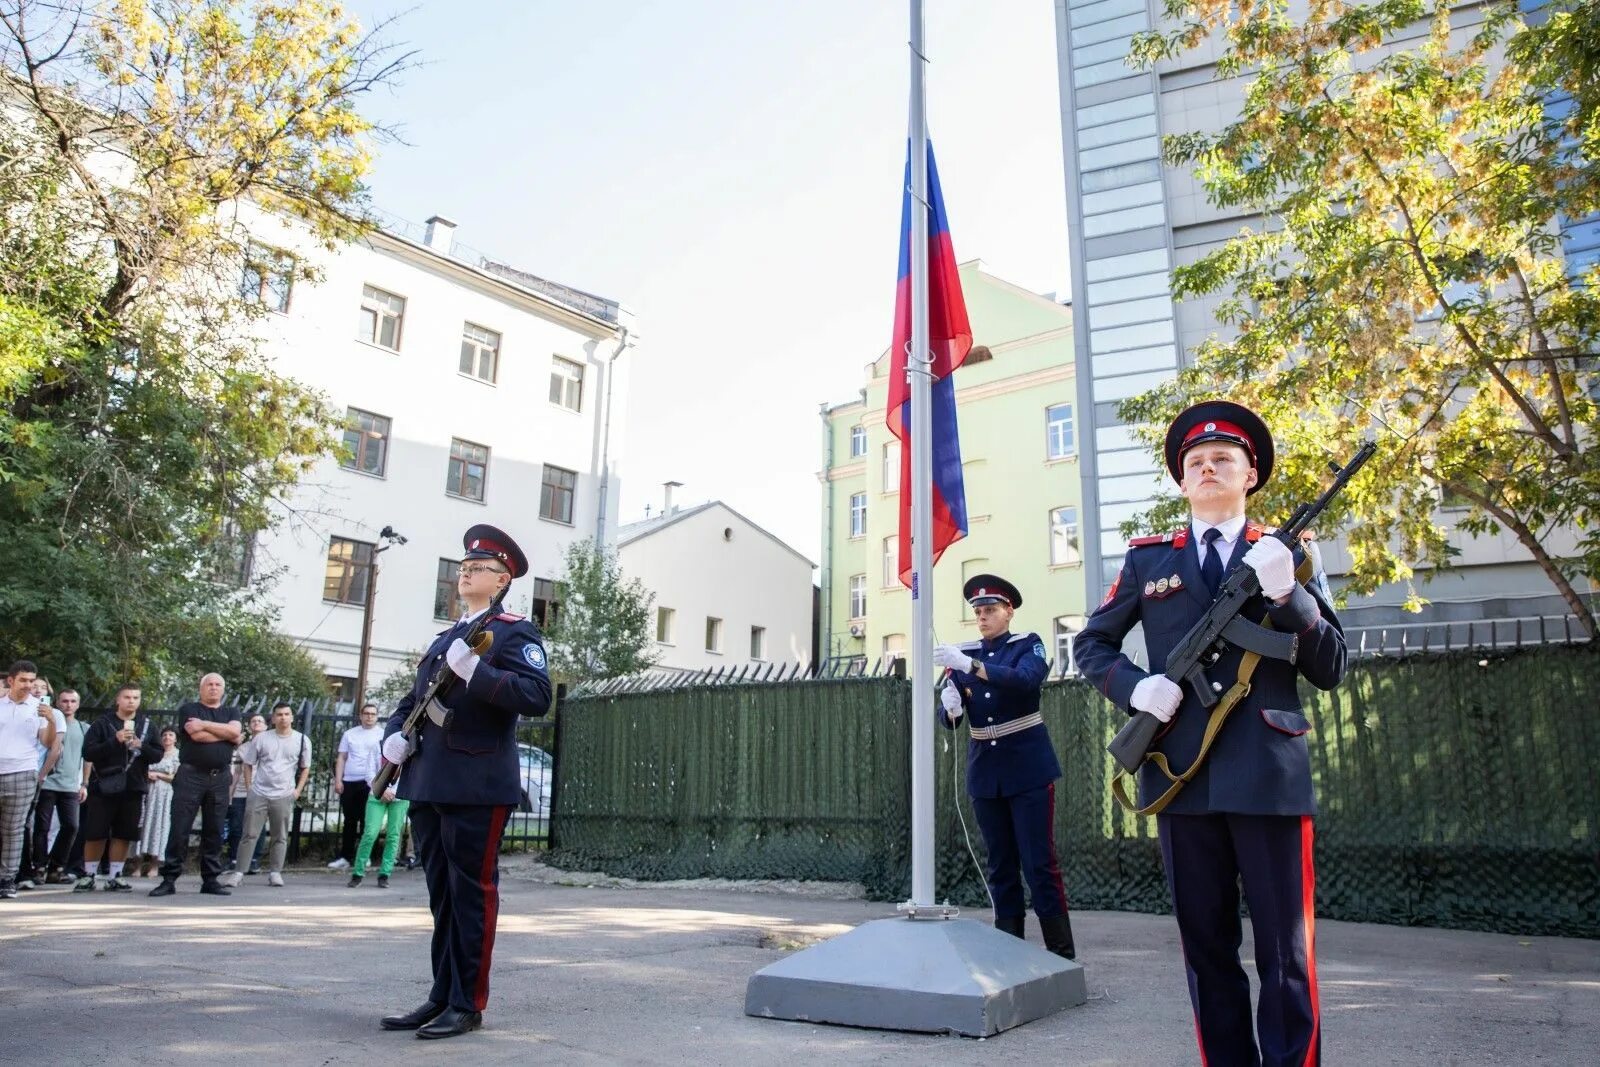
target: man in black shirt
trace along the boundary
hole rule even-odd
[[[222,851],[222,830],[231,793],[230,767],[233,750],[242,733],[240,709],[222,705],[225,683],[220,674],[210,673],[200,679],[199,701],[186,703],[177,710],[181,732],[180,765],[174,780],[170,835],[167,842],[160,884],[149,893],[153,897],[173,895],[187,856],[188,840],[197,811],[201,817],[201,893],[230,896],[230,891],[217,881],[223,870]]]

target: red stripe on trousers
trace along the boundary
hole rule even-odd
[[[482,1012],[487,1002],[488,986],[497,921],[498,905],[498,891],[495,879],[499,844],[510,810],[509,804],[494,808],[486,849],[479,875],[479,887],[483,894],[484,904],[484,916],[482,942],[478,975],[473,998],[474,1010]]]
[[[1313,853],[1314,845],[1314,829],[1312,816],[1301,816],[1302,893],[1303,923],[1310,1004],[1313,1024],[1303,1067],[1317,1067],[1320,1036],[1320,1012],[1315,949],[1315,879]]]
[[[1069,913],[1068,900],[1062,879],[1054,841],[1053,829],[1054,825],[1054,804],[1055,796],[1053,780],[1048,787],[1049,802],[1048,806],[1049,816],[1047,824],[1047,839],[1049,843],[1051,865],[1055,872],[1055,883],[1060,899],[1063,916]]]

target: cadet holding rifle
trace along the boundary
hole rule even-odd
[[[448,1038],[478,1029],[487,998],[498,907],[498,851],[509,813],[521,797],[521,779],[515,731],[519,716],[542,716],[549,710],[551,693],[544,651],[535,626],[525,617],[497,610],[505,588],[529,570],[526,556],[509,536],[491,525],[475,525],[466,532],[457,588],[467,613],[455,625],[440,633],[421,659],[412,692],[401,701],[386,725],[382,753],[386,763],[405,764],[397,795],[411,802],[410,816],[427,883],[434,924],[431,953],[433,983],[426,1001],[414,1010],[381,1019],[384,1030],[414,1030],[419,1038]],[[381,795],[388,784],[392,769],[382,768],[372,790]]]
[[[1166,433],[1166,464],[1191,506],[1192,524],[1182,531],[1132,540],[1117,580],[1073,645],[1083,674],[1129,714],[1146,713],[1162,725],[1138,778],[1140,809],[1157,816],[1162,855],[1180,932],[1202,1061],[1214,1064],[1315,1064],[1321,1055],[1314,943],[1313,791],[1305,733],[1310,729],[1296,693],[1297,674],[1322,690],[1338,685],[1346,664],[1345,640],[1332,608],[1309,583],[1312,571],[1282,541],[1246,518],[1246,501],[1272,474],[1274,442],[1262,419],[1240,405],[1218,401],[1193,406],[1176,417]],[[1252,569],[1261,591],[1245,599],[1237,614],[1266,633],[1240,634],[1261,652],[1225,642],[1203,668],[1207,698],[1161,672],[1220,594],[1240,584],[1230,573],[1243,566]],[[1238,889],[1241,879],[1251,915],[1261,989],[1256,1026],[1252,1027],[1249,982],[1237,956],[1241,937]],[[1125,635],[1142,622],[1151,674],[1120,652]]]

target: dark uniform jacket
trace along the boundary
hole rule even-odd
[[[972,673],[951,671],[951,681],[960,691],[970,728],[990,728],[1039,712],[1041,689],[1049,668],[1043,641],[1034,633],[1005,634],[992,639],[964,644],[959,647],[984,664],[988,682]],[[1062,773],[1046,728],[1042,724],[989,740],[968,739],[968,794],[975,797],[996,798],[1020,794],[1053,782]],[[940,706],[936,711],[940,725],[950,730],[953,725]]]
[[[551,689],[544,652],[536,627],[522,616],[502,612],[487,624],[494,640],[467,684],[455,677],[442,700],[455,713],[447,730],[423,716],[418,725],[417,749],[405,765],[396,792],[401,799],[444,804],[515,805],[520,801],[522,778],[515,731],[519,716],[542,717],[550,707]],[[407,715],[421,698],[435,671],[451,671],[444,654],[453,640],[466,634],[472,620],[464,620],[440,633],[422,657],[411,693],[401,700],[385,726],[385,737],[400,731]]]
[[[1275,607],[1259,595],[1248,602],[1242,614],[1253,623],[1269,617],[1274,629],[1299,635],[1296,663],[1262,657],[1254,672],[1250,690],[1233,710],[1197,776],[1181,790],[1165,811],[1175,814],[1227,813],[1299,815],[1316,814],[1305,733],[1310,729],[1297,695],[1296,673],[1320,689],[1333,689],[1343,676],[1347,657],[1344,635],[1315,578],[1306,586],[1296,586],[1287,602]],[[1151,672],[1163,671],[1168,654],[1210,606],[1211,597],[1202,578],[1197,552],[1188,530],[1133,540],[1108,596],[1074,640],[1075,659],[1082,673],[1118,706],[1133,714],[1130,701],[1133,688],[1148,674],[1120,652],[1124,638],[1136,624],[1142,623]],[[1188,770],[1200,748],[1209,714],[1186,683],[1178,712],[1153,747],[1165,754],[1175,775]],[[1146,762],[1140,774],[1140,805],[1150,805],[1171,785],[1157,767]],[[1207,671],[1211,680],[1230,688],[1238,675],[1243,652],[1233,646]],[[1250,522],[1243,530],[1243,541],[1253,543],[1263,535],[1263,528]],[[1247,545],[1236,545],[1228,573],[1242,565]]]

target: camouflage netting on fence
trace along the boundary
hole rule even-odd
[[[1600,938],[1600,653],[1581,646],[1360,661],[1333,694],[1303,689],[1321,808],[1317,850],[1319,912],[1328,918]],[[649,879],[708,877],[817,879],[861,882],[875,899],[902,899],[909,893],[909,685],[890,678],[685,689],[573,700],[564,707],[553,863]],[[1079,680],[1047,685],[1043,711],[1065,773],[1058,787],[1056,833],[1069,895],[1076,907],[1168,911],[1153,822],[1123,813],[1110,797],[1107,743],[1124,716]],[[983,851],[961,781],[965,740],[939,730],[936,748],[938,896],[972,907],[986,903],[981,880],[965,846],[955,800],[959,798],[978,855]]]

